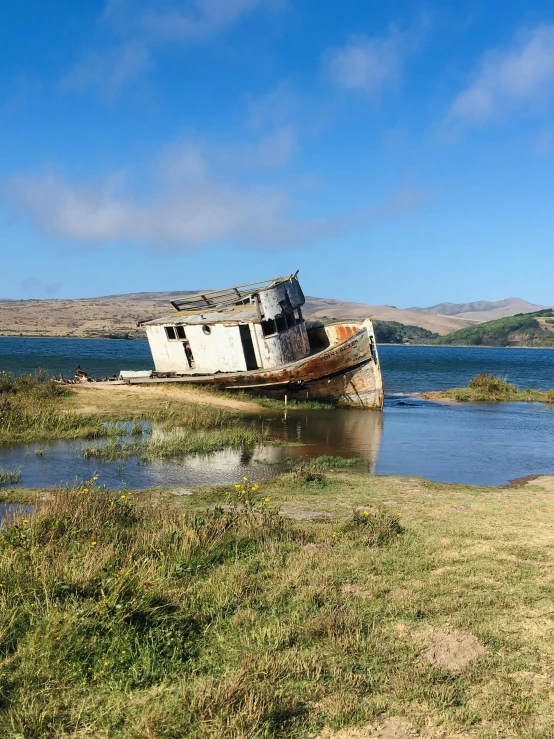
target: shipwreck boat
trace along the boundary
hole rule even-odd
[[[140,323],[145,328],[155,366],[154,372],[121,372],[121,379],[128,383],[187,382],[212,385],[227,389],[244,389],[250,392],[288,399],[313,399],[345,406],[378,409],[383,407],[383,386],[372,320],[338,322],[308,326],[301,312],[305,299],[296,274],[289,276],[190,295],[171,302],[175,311],[169,315]]]

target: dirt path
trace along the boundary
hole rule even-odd
[[[91,384],[72,386],[71,388],[78,398],[79,412],[94,413],[99,411],[99,405],[103,406],[113,398],[114,403],[119,405],[122,400],[131,401],[136,399],[137,405],[144,401],[164,401],[202,404],[225,408],[245,413],[258,413],[262,407],[254,402],[243,401],[210,393],[197,388],[177,387],[170,385],[113,385],[101,383],[89,383]]]

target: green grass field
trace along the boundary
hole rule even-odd
[[[552,736],[553,695],[554,478],[539,478],[519,487],[479,488],[324,470],[325,464],[292,472],[257,487],[245,480],[230,488],[202,488],[184,496],[171,489],[114,493],[99,487],[102,479],[68,490],[14,493],[20,501],[36,502],[38,511],[2,528],[0,535],[0,736],[10,738],[72,737],[194,739],[267,737],[349,739],[368,737],[520,737],[545,739]]]

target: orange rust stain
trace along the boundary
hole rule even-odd
[[[339,341],[344,341],[355,333],[360,330],[359,326],[340,325],[335,327],[336,334]]]

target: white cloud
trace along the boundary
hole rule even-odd
[[[215,160],[224,160],[228,150],[186,142],[168,147],[160,157],[155,168],[154,189],[147,198],[134,195],[130,174],[115,173],[100,183],[74,184],[55,174],[15,177],[6,183],[7,196],[45,233],[52,236],[101,244],[126,239],[152,246],[186,248],[203,245],[216,241],[229,240],[239,244],[276,243],[281,239],[286,242],[297,243],[326,228],[325,222],[314,219],[306,221],[294,216],[292,203],[286,189],[266,186],[246,186],[237,184],[232,175],[216,175],[206,156],[206,152]],[[263,141],[258,144],[244,145],[248,156],[258,158],[259,153],[269,158],[264,164],[274,164],[275,151],[271,152],[269,143]]]
[[[139,16],[138,21],[144,32],[154,39],[166,41],[179,41],[200,38],[213,35],[234,24],[243,16],[251,12],[258,7],[276,5],[265,0],[194,0],[192,11],[184,12],[178,5],[167,10],[153,9],[147,9]]]
[[[256,9],[263,7],[274,10],[282,6],[281,0],[192,0],[166,3],[150,0],[107,0],[104,10],[100,17],[99,27],[101,40],[101,50],[90,50],[60,82],[62,90],[81,92],[89,88],[97,88],[103,97],[111,99],[126,85],[132,82],[138,75],[152,64],[156,48],[162,44],[205,41],[222,32]]]
[[[362,37],[354,39],[342,49],[335,52],[328,57],[327,63],[330,74],[337,84],[350,90],[360,90],[375,97],[387,87],[394,86],[398,84],[406,58],[415,51],[415,46],[412,40],[399,32],[395,28],[391,28],[387,36],[380,38],[374,38]]]
[[[232,165],[237,168],[252,169],[280,169],[290,162],[297,147],[297,138],[296,127],[292,125],[287,125],[278,128],[273,132],[256,142],[229,147],[220,151],[219,158],[222,163]]]
[[[554,25],[542,25],[529,32],[520,33],[512,48],[504,51],[494,51],[486,53],[481,62],[479,71],[473,83],[458,95],[450,110],[450,117],[464,119],[472,123],[483,123],[494,117],[504,114],[519,107],[539,104],[551,97],[554,92]]]
[[[260,97],[250,100],[249,107],[248,125],[254,129],[260,129],[269,126],[278,126],[283,125],[298,117],[300,106],[299,96],[288,81],[283,81]]]
[[[41,176],[20,176],[7,181],[4,188],[9,200],[45,234],[53,237],[99,245],[126,240],[158,249],[187,249],[224,241],[243,246],[277,246],[287,248],[303,245],[365,227],[376,221],[396,217],[421,205],[426,194],[412,187],[402,187],[386,201],[331,217],[302,218],[297,213],[294,188],[289,186],[240,185],[231,175],[216,174],[200,145],[187,142],[169,147],[158,160],[153,179],[154,189],[147,197],[135,194],[129,173],[116,172],[99,183],[75,184],[52,172]],[[217,160],[217,151],[212,146],[212,157]]]
[[[67,91],[82,92],[90,88],[97,88],[104,99],[113,100],[125,85],[131,82],[150,65],[150,54],[148,48],[144,45],[136,42],[124,45],[106,53],[93,52],[84,57],[60,83],[61,89]]]

